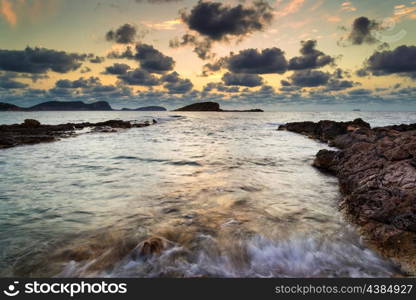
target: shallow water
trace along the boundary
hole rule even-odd
[[[34,118],[49,124],[86,121],[95,122],[119,118],[126,120],[145,120],[155,118],[160,121],[159,125],[110,133],[87,133],[53,143],[19,147],[0,151],[0,275],[4,276],[113,277],[195,277],[204,276],[227,277],[362,277],[393,276],[397,271],[393,264],[367,249],[355,229],[346,222],[338,211],[338,187],[336,178],[325,175],[311,167],[315,154],[326,146],[296,134],[276,131],[278,125],[286,122],[323,119],[348,120],[361,117],[375,126],[416,122],[415,113],[251,113],[87,112],[35,113],[0,113],[0,124],[20,123],[26,118]],[[138,256],[136,246],[150,235],[167,239],[169,245],[162,254],[145,259]]]

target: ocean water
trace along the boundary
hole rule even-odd
[[[0,276],[81,277],[365,277],[394,276],[399,271],[395,265],[368,248],[353,226],[348,223],[338,209],[340,196],[336,178],[321,173],[311,166],[316,153],[327,146],[299,135],[275,130],[285,122],[326,119],[349,120],[360,117],[376,126],[416,122],[415,113],[370,113],[362,112],[340,113],[213,113],[139,112],[38,112],[32,113],[0,113],[0,124],[20,123],[28,117],[50,124],[118,119],[139,121],[157,119],[160,123],[152,127],[124,130],[114,133],[100,133],[84,132],[78,136],[51,143],[0,150]],[[161,237],[168,245],[162,254],[144,258],[137,255],[137,246],[148,237]]]

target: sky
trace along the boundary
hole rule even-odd
[[[216,101],[229,108],[262,108],[268,110],[375,110],[416,111],[416,1],[397,0],[232,0],[228,1],[160,0],[0,0],[0,101],[27,107],[46,101],[107,101],[115,108],[133,108],[150,105],[161,105],[170,109],[200,101]]]

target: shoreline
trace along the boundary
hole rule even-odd
[[[340,149],[336,151],[330,150],[323,150],[319,151],[313,164],[317,168],[338,178],[342,196],[341,203],[341,209],[345,209],[347,215],[353,223],[359,225],[359,229],[372,245],[383,255],[394,260],[406,272],[412,274],[416,273],[416,206],[416,124],[387,126],[373,128],[360,118],[350,122],[321,121],[317,122],[295,122],[280,126],[278,130],[285,130],[304,135]]]

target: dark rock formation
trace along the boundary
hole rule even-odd
[[[262,112],[264,111],[260,109],[244,110],[225,110],[221,109],[219,104],[214,102],[202,102],[198,103],[195,103],[181,108],[174,111],[181,111],[186,112],[195,111],[199,111],[204,112],[202,111],[209,112]]]
[[[83,123],[71,123],[56,125],[42,125],[39,121],[28,119],[21,124],[7,125],[0,125],[0,149],[13,147],[28,144],[35,144],[45,142],[52,142],[59,139],[76,135],[76,130],[80,130],[86,128],[90,128],[95,132],[117,132],[117,129],[125,129],[145,127],[150,126],[150,122],[147,121],[143,123],[132,123],[127,121],[117,120],[112,120],[96,123],[91,123],[87,122]]]
[[[142,107],[134,109],[124,108],[123,107],[122,111],[167,111],[167,109],[163,107],[159,106],[149,106],[145,107]]]
[[[55,101],[49,101],[27,108],[18,107],[18,106],[6,103],[0,103],[0,111],[109,111],[113,110],[107,102],[103,101],[96,102],[88,104],[80,101],[65,102]]]
[[[392,126],[371,129],[368,123],[358,119],[351,122],[335,122],[331,121],[291,123],[281,126],[279,130],[287,130],[303,134],[315,139],[326,142],[341,149],[341,151],[320,150],[313,165],[337,176],[340,183],[340,190],[343,196],[342,206],[354,222],[359,225],[363,232],[382,253],[399,261],[405,270],[415,272],[416,266],[416,124]]]
[[[196,103],[180,108],[174,111],[207,111],[218,112],[222,111],[219,104],[214,102],[203,102],[199,103]]]
[[[1,103],[0,101],[0,111],[24,111],[25,109],[15,105],[7,103]]]
[[[107,102],[103,101],[96,102],[89,104],[84,103],[80,101],[67,102],[53,101],[42,103],[29,108],[28,110],[33,111],[111,111],[112,109],[110,105]]]

